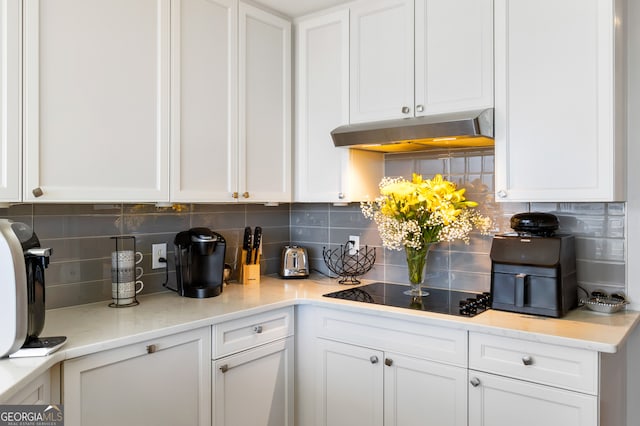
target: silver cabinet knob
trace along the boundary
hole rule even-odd
[[[416,111],[419,112],[423,112],[424,110],[424,106],[422,105],[417,105],[416,107]]]
[[[263,327],[261,325],[257,325],[256,327],[255,325],[253,329],[256,334],[261,334],[263,331]]]
[[[470,384],[474,387],[480,386],[481,382],[478,377],[473,377],[472,379],[471,377]]]
[[[373,364],[377,364],[379,361],[378,357],[374,355],[370,357],[370,362]]]
[[[411,110],[410,109],[408,106],[403,106],[401,110],[402,113],[405,114],[409,114]]]
[[[525,366],[529,366],[533,364],[533,360],[532,357],[527,355],[522,357],[522,361]]]
[[[344,199],[345,198],[345,194],[341,192],[338,194],[338,198],[340,199]]]
[[[40,197],[44,194],[43,190],[39,187],[38,187],[34,189],[33,188],[32,193],[36,198]]]
[[[507,192],[504,190],[500,190],[497,192],[497,196],[500,198],[506,198],[507,196]]]
[[[155,353],[157,350],[157,346],[155,344],[151,344],[146,347],[147,353],[150,354]]]
[[[225,364],[221,366],[220,365],[219,369],[222,373],[226,373],[227,372],[229,368],[227,364]]]

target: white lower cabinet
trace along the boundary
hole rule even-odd
[[[567,390],[470,370],[469,374],[471,386],[469,388],[469,426],[541,426],[598,426],[598,404],[597,397]]]
[[[213,390],[212,401],[214,426],[294,426],[294,376],[293,308],[285,308],[269,312],[246,317],[215,325],[213,329]]]
[[[623,349],[612,355],[589,350],[469,332],[469,426],[599,426],[627,426],[625,411],[626,389],[626,362]]]
[[[467,425],[467,404],[466,331],[425,325],[408,321],[324,309],[302,308],[298,312],[298,324],[306,333],[299,333],[296,350],[297,388],[301,394],[297,406],[297,424],[324,426],[410,426],[414,425],[463,426]]]
[[[210,327],[205,327],[191,331],[159,338],[65,361],[63,365],[63,402],[65,410],[65,426],[157,425],[176,426],[211,426]]]
[[[465,426],[467,421],[467,368],[446,365],[426,360],[318,338],[321,364],[317,374],[321,392],[318,396],[318,424],[336,426],[378,426],[440,425]]]
[[[59,383],[59,367],[57,366],[43,373],[28,383],[6,400],[1,400],[0,404],[31,405],[38,404],[36,405],[59,403],[59,392],[51,388]]]
[[[213,396],[213,425],[218,426],[280,426],[293,425],[293,336],[284,339],[217,360],[213,362],[214,387]]]

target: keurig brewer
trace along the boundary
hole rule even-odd
[[[555,233],[558,227],[558,219],[553,215],[546,213],[520,213],[511,217],[511,226],[516,233],[496,235],[493,240],[490,255],[492,261],[491,282],[492,309],[554,317],[561,317],[577,306],[577,294],[575,244],[573,235]]]
[[[207,228],[197,227],[177,234],[174,241],[175,247],[175,257],[177,289],[172,289],[182,296],[196,298],[204,298],[218,296],[223,290],[224,266],[226,247],[225,239],[221,235]]]

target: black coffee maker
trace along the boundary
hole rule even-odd
[[[177,289],[172,289],[182,296],[196,298],[205,298],[217,296],[223,291],[224,264],[226,248],[226,242],[223,236],[204,227],[197,227],[177,234],[174,240],[175,250],[175,260]]]

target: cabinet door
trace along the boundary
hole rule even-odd
[[[294,420],[293,367],[293,336],[275,342],[220,359],[214,362],[213,409],[214,426],[292,426]]]
[[[210,328],[204,328],[65,361],[63,365],[63,397],[65,408],[65,426],[161,425],[172,426],[179,425],[206,426],[211,424],[211,375]]]
[[[171,146],[171,200],[182,202],[233,202],[232,194],[237,190],[238,159],[237,139],[237,2],[233,0],[181,0],[172,3],[171,46],[172,75]]]
[[[416,74],[415,87],[415,115],[418,116],[449,112],[487,108],[493,106],[493,0],[415,0],[415,70]]]
[[[541,426],[595,426],[599,424],[598,420],[597,397],[536,384],[478,372],[470,370],[469,403],[469,426]]]
[[[7,400],[2,402],[2,404],[31,405],[36,405],[49,404],[53,403],[51,393],[51,373],[47,371],[31,381],[10,398]]]
[[[378,192],[378,184],[383,175],[383,154],[363,151],[335,148],[330,133],[333,129],[349,122],[349,10],[340,11],[303,20],[297,24],[296,39],[296,104],[297,118],[296,122],[294,200],[300,202],[330,202],[339,203],[363,201],[375,198]]]
[[[621,45],[616,37],[624,27],[616,23],[623,15],[616,16],[616,0],[567,0],[561,1],[495,0],[495,160],[496,200],[508,201],[623,201],[624,160],[622,153],[624,139],[624,110],[617,107],[624,104],[621,58]]]
[[[430,425],[467,426],[467,368],[450,366],[392,353],[385,353],[385,379],[384,400],[385,426],[414,426]]]
[[[21,26],[21,0],[0,0],[0,201],[20,201],[21,197],[20,189],[22,168],[21,163]]]
[[[318,406],[316,411],[318,418],[316,424],[324,426],[383,426],[383,352],[353,345],[318,339],[319,361],[317,372],[316,381],[318,388],[316,396]]]
[[[169,0],[140,0],[132,7],[130,0],[34,0],[24,2],[25,24],[24,54],[25,58],[25,172],[24,201],[71,202],[168,201],[169,23]]]
[[[291,23],[245,3],[239,3],[239,154],[240,162],[239,189],[242,201],[259,202],[289,202],[291,198]]]
[[[351,9],[350,43],[351,47],[350,78],[350,122],[355,123],[413,116],[414,94],[414,7],[413,0],[378,0],[355,3]]]

